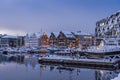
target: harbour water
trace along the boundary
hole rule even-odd
[[[38,63],[38,59],[37,59],[38,57],[34,55],[25,55],[25,57],[21,57],[13,58],[15,57],[9,58],[5,58],[7,57],[0,56],[0,80],[111,80],[115,78],[120,74],[120,70],[103,70],[97,69],[83,68],[69,67],[53,65],[46,65],[40,64]]]

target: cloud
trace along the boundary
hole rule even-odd
[[[8,29],[0,29],[0,34],[4,34],[15,35],[21,35],[23,36],[27,33],[22,30],[18,30]]]

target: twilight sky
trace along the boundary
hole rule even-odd
[[[94,33],[94,30],[96,21],[98,21],[106,17],[119,10],[120,10],[120,0],[0,0],[0,33],[4,34],[4,33],[8,34],[12,34],[16,35],[19,34],[19,35],[27,33],[44,31],[51,32],[56,32],[61,30],[66,31],[77,31],[81,30],[82,32],[93,33]]]

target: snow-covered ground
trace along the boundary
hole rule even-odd
[[[118,76],[119,77],[117,77],[113,79],[110,80],[120,80],[120,72]]]

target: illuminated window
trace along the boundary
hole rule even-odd
[[[104,26],[106,24],[104,22],[99,24],[100,26]]]
[[[43,32],[43,36],[47,35],[45,34],[47,33]]]

